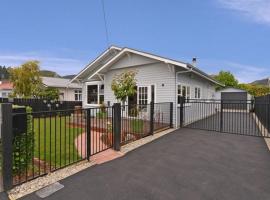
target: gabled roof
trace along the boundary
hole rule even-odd
[[[131,53],[143,56],[152,59],[169,64],[183,68],[184,70],[188,70],[191,72],[195,73],[200,76],[216,84],[223,86],[223,85],[214,79],[210,76],[192,65],[188,63],[167,58],[153,54],[142,51],[137,50],[125,47],[123,48],[112,46],[104,52],[97,58],[92,62],[85,67],[75,78],[70,81],[73,82],[76,80],[81,79],[86,76],[84,74],[90,71],[93,72],[89,78],[90,80],[91,78],[102,70],[110,66],[124,56],[129,53]],[[112,51],[116,52],[115,51],[116,49],[117,53],[108,60],[102,65],[101,65],[96,68],[94,68],[94,66],[97,62],[101,61],[104,56]],[[92,71],[91,70],[92,67]]]
[[[121,50],[121,48],[116,46],[112,46],[110,47],[106,50],[99,56],[87,65],[86,66],[86,67],[79,72],[73,79],[71,79],[70,83],[74,82],[76,80],[81,80],[83,77],[85,73],[86,73],[92,68],[103,60],[105,59],[103,58],[111,54],[113,55],[113,52],[120,52]]]
[[[43,84],[47,87],[64,88],[74,88],[74,89],[78,88],[82,88],[82,85],[77,83],[71,83],[70,85],[70,79],[59,78],[51,77],[41,77],[42,81]]]

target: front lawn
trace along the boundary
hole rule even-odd
[[[57,117],[35,118],[34,121],[34,125],[35,143],[34,147],[35,157],[46,162],[44,163],[51,164],[53,168],[58,168],[65,165],[78,161],[80,157],[78,153],[74,142],[76,137],[83,132],[83,128],[74,128],[69,126],[71,116],[55,116]]]

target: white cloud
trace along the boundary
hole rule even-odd
[[[42,69],[43,69],[55,71],[61,75],[74,74],[78,73],[85,65],[86,63],[81,60],[62,57],[57,57],[45,55],[39,55],[36,53],[27,52],[29,53],[19,54],[1,54],[0,57],[0,65],[10,66],[15,67],[13,66],[18,66],[23,63],[30,60],[36,60],[40,61],[41,70]]]
[[[223,7],[236,11],[240,12],[243,15],[259,23],[269,24],[270,26],[270,0],[217,0]]]
[[[269,69],[265,67],[256,66],[244,64],[239,63],[230,61],[219,60],[215,60],[201,59],[199,64],[199,68],[201,66],[205,71],[212,74],[216,74],[221,70],[228,71],[232,72],[239,81],[239,82],[244,83],[248,83],[252,82],[256,80],[262,79],[267,77],[270,76],[270,69]]]

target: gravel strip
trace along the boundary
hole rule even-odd
[[[82,162],[72,165],[54,172],[45,176],[37,178],[31,181],[25,183],[21,185],[14,188],[8,192],[10,199],[17,199],[34,192],[38,190],[56,182],[74,174],[78,172],[94,165],[95,165],[95,162],[82,161]],[[133,142],[125,145],[121,147],[121,153],[123,153],[124,154],[137,148],[169,133],[175,130],[176,129],[169,129],[161,132],[157,133],[154,134]]]
[[[121,152],[125,154],[126,153],[135,149],[139,147],[156,139],[176,130],[177,129],[168,129],[166,130],[165,130],[161,132],[156,133],[153,135],[148,136],[139,140],[132,142],[121,147]]]
[[[93,162],[83,161],[67,167],[56,171],[45,176],[37,178],[31,181],[25,183],[14,188],[8,192],[10,199],[17,199],[34,192],[44,187],[54,183],[78,172],[94,165],[95,165],[95,162]]]

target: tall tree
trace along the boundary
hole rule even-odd
[[[215,79],[221,83],[225,85],[225,87],[237,87],[238,83],[238,81],[231,72],[227,71],[220,71],[218,75],[214,76]],[[218,89],[220,89],[219,87]]]
[[[40,71],[39,62],[37,61],[29,61],[25,63],[18,67],[12,68],[10,70],[10,79],[13,84],[13,88],[14,87],[12,96],[17,96],[25,98],[38,97],[41,91],[42,85],[42,81],[40,77]]]
[[[9,79],[9,74],[8,70],[5,66],[1,66],[0,64],[0,80],[5,80]]]

